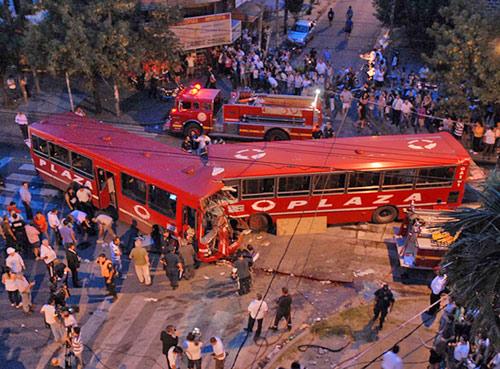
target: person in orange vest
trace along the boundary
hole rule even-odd
[[[115,281],[116,271],[110,259],[109,260],[103,252],[98,257],[96,262],[100,266],[101,272],[101,276],[103,277],[108,293],[108,295],[112,296],[114,303],[118,297],[116,291]]]

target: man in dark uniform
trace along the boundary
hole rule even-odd
[[[66,252],[67,265],[71,272],[73,285],[74,288],[78,288],[81,287],[78,276],[78,269],[80,266],[80,259],[76,251],[76,247],[74,243],[70,243]]]
[[[284,287],[282,289],[282,294],[277,301],[278,308],[277,309],[274,324],[269,328],[273,330],[278,330],[278,325],[281,319],[285,318],[287,322],[287,327],[290,332],[292,328],[291,315],[291,309],[292,299],[288,292],[288,288]]]
[[[234,268],[236,269],[236,273],[238,278],[239,286],[239,292],[238,290],[239,295],[244,295],[250,292],[251,278],[249,265],[249,261],[244,257],[243,253],[239,253],[238,258],[234,263]]]
[[[175,248],[168,248],[168,252],[162,260],[162,262],[164,265],[164,269],[172,287],[174,290],[178,288],[179,276],[182,270],[182,265],[180,261],[179,257],[175,252]]]
[[[172,367],[168,361],[168,352],[171,347],[174,347],[178,345],[179,338],[176,329],[173,325],[168,325],[165,330],[161,332],[161,334],[160,338],[162,342],[162,351],[166,358],[167,358],[168,368]]]
[[[382,288],[379,289],[374,293],[375,297],[374,315],[371,321],[375,322],[380,315],[379,329],[382,329],[385,318],[390,310],[393,306],[395,301],[392,291],[389,288],[388,284],[384,284]]]

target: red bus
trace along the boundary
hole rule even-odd
[[[265,229],[278,219],[308,216],[324,216],[328,224],[363,222],[388,223],[405,216],[404,209],[413,204],[418,208],[443,209],[456,207],[461,204],[471,157],[463,146],[448,133],[386,136],[371,136],[289,142],[283,141],[264,143],[246,143],[211,146],[209,156],[210,162],[218,171],[225,186],[232,188],[233,198],[227,209],[230,218],[242,218],[248,221],[252,229]]]
[[[212,180],[213,176],[209,168],[204,167],[198,158],[166,145],[93,120],[70,113],[53,116],[29,126],[31,142],[31,155],[37,171],[42,178],[63,191],[75,182],[82,186],[86,186],[92,191],[93,203],[97,208],[110,210],[118,215],[119,219],[129,223],[135,218],[141,231],[148,232],[155,225],[174,227],[178,235],[191,228],[194,232],[200,260],[207,262],[213,261],[231,254],[239,245],[238,239],[233,239],[233,233],[222,205],[207,200],[214,197],[223,187],[222,182]]]

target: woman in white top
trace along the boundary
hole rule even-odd
[[[23,310],[26,314],[32,312],[32,305],[31,290],[35,283],[33,282],[30,283],[23,274],[17,274],[16,277],[17,290],[21,293]]]
[[[201,352],[203,344],[196,338],[194,334],[190,332],[187,336],[184,345],[184,351],[188,359],[188,369],[201,369]]]
[[[11,302],[11,306],[16,306],[14,307],[19,308],[22,306],[21,299],[16,281],[16,275],[11,272],[10,268],[6,267],[6,271],[2,276],[2,282],[5,286],[6,291],[7,291],[10,302]]]

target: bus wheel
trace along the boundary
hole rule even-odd
[[[272,129],[265,134],[265,138],[263,138],[267,141],[277,141],[290,140],[290,136],[284,131],[280,129]]]
[[[381,224],[388,223],[392,222],[397,219],[398,213],[398,211],[395,207],[391,206],[384,206],[376,209],[374,213],[373,212],[372,220],[374,223]]]
[[[189,136],[192,134],[190,133],[195,133],[198,137],[203,131],[203,129],[198,123],[194,122],[190,122],[192,123],[189,123],[184,126],[183,133],[184,136]]]
[[[265,214],[261,213],[257,214],[254,214],[250,215],[248,223],[249,226],[252,231],[260,232],[263,231],[267,232],[269,228],[270,223],[268,218]]]

